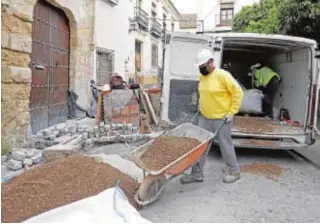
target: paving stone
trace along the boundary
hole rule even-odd
[[[35,142],[35,148],[39,149],[43,149],[47,147],[47,145],[46,141],[41,139],[37,139]]]
[[[7,164],[7,168],[10,170],[11,170],[15,171],[20,169],[24,166],[22,166],[22,161],[18,161],[13,159],[10,159]]]
[[[1,158],[1,162],[3,163],[8,161],[8,156],[6,155],[2,155]]]
[[[45,136],[42,131],[40,131],[33,136],[37,139],[43,139]]]
[[[42,162],[43,158],[43,153],[42,152],[38,152],[40,153],[36,153],[32,158],[31,156],[31,159],[34,165],[35,164],[40,164],[38,163]]]
[[[45,145],[48,147],[54,145],[54,141],[50,140],[46,140],[48,141],[45,141]]]
[[[85,141],[85,146],[94,146],[95,142],[94,139],[89,139]]]
[[[46,129],[42,130],[42,132],[43,136],[47,137],[48,136],[51,134],[51,130],[47,129]]]
[[[86,140],[89,138],[89,133],[88,132],[84,132],[82,135],[82,137],[85,141]]]
[[[84,142],[84,140],[83,140],[81,135],[78,136],[67,144],[74,145],[82,145]]]
[[[23,161],[26,157],[26,150],[24,149],[15,149],[13,150],[11,155],[12,159],[20,161]]]
[[[103,126],[99,128],[101,134],[105,133],[106,132],[106,128],[105,130],[104,126]]]
[[[29,140],[25,145],[25,148],[35,148],[35,141],[36,141],[34,138],[33,140]]]
[[[27,151],[26,149],[26,157],[29,158],[30,158],[35,155],[36,151],[37,150],[32,149],[28,149]]]
[[[64,135],[60,137],[55,139],[54,142],[58,143],[59,144],[65,144],[73,140],[75,137],[70,135],[71,134],[66,134],[68,135]]]
[[[31,166],[33,164],[33,160],[29,158],[27,158],[23,160],[23,165],[27,166]]]
[[[68,144],[64,145],[58,144],[60,145],[55,145],[51,147],[49,147],[43,150],[43,156],[46,160],[47,162],[51,162],[60,159],[65,158],[71,155],[79,153],[77,152],[80,148],[79,149],[79,145],[70,145]]]
[[[108,124],[107,124],[104,126],[106,130],[107,131],[111,130],[111,126]]]
[[[78,127],[77,129],[77,133],[83,133],[84,132],[84,128],[82,127]]]

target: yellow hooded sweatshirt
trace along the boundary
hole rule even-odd
[[[224,118],[228,114],[235,115],[239,110],[242,101],[243,95],[243,91],[237,82],[230,73],[222,69],[215,68],[213,72],[212,72],[206,76],[200,75],[199,87],[198,88],[200,97],[199,102],[200,107],[200,111],[205,118],[209,119],[220,119]]]

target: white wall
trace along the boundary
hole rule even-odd
[[[157,75],[158,67],[161,67],[162,63],[162,45],[161,38],[156,38],[151,35],[150,32],[140,31],[133,31],[129,34],[133,39],[133,41],[138,40],[142,42],[142,62],[141,73],[152,73],[153,70]],[[169,9],[166,10],[167,20],[167,30],[171,32],[172,25],[171,25],[173,21],[174,25],[174,30],[177,31],[179,30],[179,23],[178,18],[173,19],[174,16],[172,16]],[[133,75],[135,72],[135,47],[133,42],[132,52],[130,50],[130,60],[129,64],[131,65],[128,70],[128,74]],[[163,9],[164,5],[161,0],[159,1],[154,1],[157,5],[157,10],[156,8],[157,16],[158,21],[162,27],[162,22],[164,10]],[[152,63],[152,44],[156,44],[158,47],[158,66],[153,68]],[[142,0],[142,9],[148,13],[149,17],[151,17],[152,5],[152,0]],[[133,1],[133,9],[136,5],[136,1]],[[149,31],[151,26],[151,20],[149,20]]]
[[[230,30],[230,27],[215,27],[218,22],[219,22],[220,8],[220,4],[221,0],[197,0],[197,6],[196,10],[197,12],[198,20],[204,20],[204,29],[205,31],[224,30]],[[242,7],[247,5],[251,5],[256,2],[259,2],[259,0],[233,0],[225,1],[225,0],[222,2],[234,2],[234,14],[238,13],[242,8]]]
[[[120,0],[118,5],[113,6],[106,0],[96,0],[95,32],[95,41],[96,47],[100,47],[109,49],[115,51],[115,69],[114,71],[125,78],[125,62],[132,53],[132,49],[134,52],[134,38],[128,34],[129,26],[129,17],[133,17],[133,5],[131,1],[127,0]],[[94,51],[94,79],[96,75],[96,56]],[[129,67],[133,65],[128,64]]]

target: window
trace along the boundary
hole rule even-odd
[[[158,46],[156,44],[152,44],[152,51],[151,53],[152,57],[151,62],[152,67],[158,67]]]
[[[142,51],[142,42],[138,40],[136,40],[135,43],[135,68],[136,72],[141,72],[141,68],[142,62],[141,63],[142,55],[141,57]]]
[[[102,48],[97,48],[97,58],[96,81],[96,85],[98,86],[102,86],[109,83],[111,77],[114,72],[114,61],[115,55],[113,50],[106,49]]]
[[[234,7],[233,3],[223,3],[221,4],[220,17],[220,25],[223,26],[232,26],[232,22],[234,13]]]
[[[175,23],[172,23],[171,26],[171,30],[174,31],[174,27],[175,29],[174,24]]]
[[[155,11],[152,11],[151,15],[152,13],[152,18],[155,19],[156,19],[157,13]]]

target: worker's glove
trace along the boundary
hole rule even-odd
[[[230,114],[227,114],[225,117],[226,123],[229,123],[233,121],[234,116]]]

